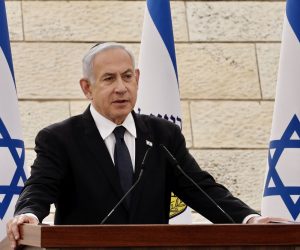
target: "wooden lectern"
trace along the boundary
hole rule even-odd
[[[22,240],[19,241],[24,246],[23,250],[44,249],[110,249],[176,249],[220,249],[269,249],[300,250],[300,225],[294,224],[290,225],[282,224],[250,225],[146,225],[102,225],[71,226],[27,225],[26,224],[21,227]],[[0,250],[10,249],[8,243],[7,238],[0,243]]]

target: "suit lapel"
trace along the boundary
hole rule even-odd
[[[150,149],[145,160],[145,169],[150,166],[147,166],[149,162],[149,156],[151,149],[149,145],[148,144],[152,142],[151,135],[146,125],[142,119],[137,115],[133,112],[133,115],[135,122],[137,132],[136,147],[136,154],[134,179],[134,183],[136,181],[140,173],[142,165],[142,162],[148,149],[150,148]],[[145,177],[145,173],[144,173],[139,183],[136,187],[131,197],[131,205],[130,210],[131,218],[134,216],[137,204],[138,204],[140,196],[141,196],[144,184],[143,178]]]
[[[96,168],[100,173],[101,169],[103,171],[99,174],[105,174],[110,182],[113,190],[115,191],[120,198],[123,196],[123,191],[120,184],[117,168],[114,165],[110,155],[104,141],[99,133],[88,107],[88,109],[84,112],[83,116],[84,124],[83,128],[84,132],[84,140],[87,147],[93,154],[96,160],[94,164],[97,164]]]

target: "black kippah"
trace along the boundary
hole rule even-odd
[[[90,50],[98,46],[98,45],[105,44],[102,42],[100,42],[96,44],[90,48]]]

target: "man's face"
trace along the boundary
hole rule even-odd
[[[117,124],[121,124],[129,113],[133,110],[136,102],[138,85],[139,72],[138,70],[134,70],[132,61],[128,53],[124,50],[120,48],[112,48],[99,53],[95,57],[93,63],[93,69],[95,82],[93,84],[89,84],[90,97],[92,104],[98,112],[110,120]]]

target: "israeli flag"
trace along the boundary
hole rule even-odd
[[[300,221],[300,147],[300,56],[300,0],[287,0],[286,7],[286,15],[284,21],[280,60],[275,102],[268,158],[268,166],[262,202],[262,215],[267,216],[285,217],[293,221]]]
[[[8,30],[4,0],[0,0],[0,240],[2,240],[6,234],[6,222],[13,217],[14,207],[17,199],[26,179],[24,168],[25,151],[20,124],[20,117],[18,109],[18,102],[15,85],[12,60],[10,47]]]
[[[170,5],[169,0],[147,0],[146,4],[143,28],[140,51],[139,60],[140,77],[138,97],[135,111],[138,113],[153,115],[170,121],[182,127],[178,78],[175,52]],[[191,223],[191,213],[189,208],[175,196],[172,196],[171,209],[170,217],[173,219],[169,223],[184,224]]]

